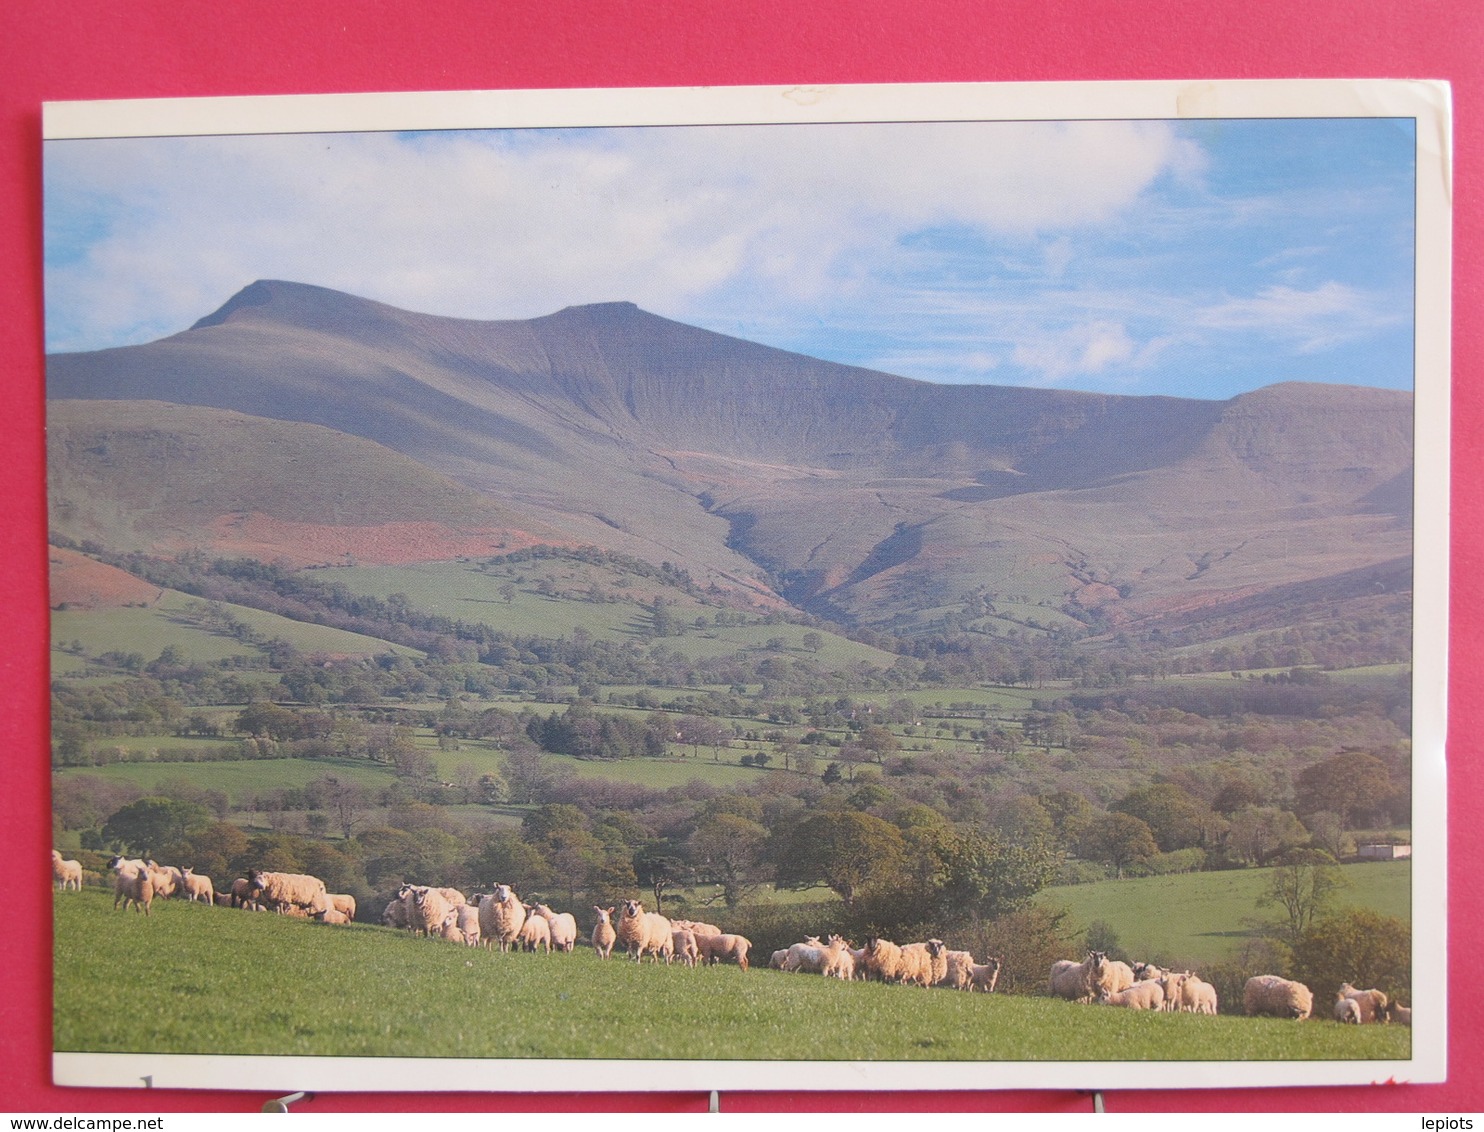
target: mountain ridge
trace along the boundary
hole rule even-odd
[[[337,430],[407,458],[487,498],[511,517],[510,529],[543,529],[556,543],[598,545],[654,561],[666,560],[759,593],[774,590],[809,609],[867,623],[884,623],[975,590],[1021,589],[1058,604],[1097,594],[1096,608],[1135,618],[1166,604],[1200,603],[1202,595],[1298,583],[1409,555],[1410,394],[1362,387],[1281,383],[1219,402],[986,386],[943,386],[811,358],[665,319],[624,301],[570,307],[536,319],[481,321],[415,313],[311,285],[261,279],[187,329],[154,343],[48,358],[48,396],[56,400],[159,401]]]

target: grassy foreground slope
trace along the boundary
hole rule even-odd
[[[1141,1013],[1037,999],[854,983],[731,967],[689,969],[598,960],[586,947],[569,956],[489,953],[365,926],[334,928],[305,921],[174,902],[157,902],[150,917],[110,910],[111,896],[101,891],[59,894],[55,901],[55,1048],[59,1051],[513,1058],[778,1059],[782,1051],[805,1051],[814,1060],[1145,1060],[1404,1059],[1410,1055],[1410,1031],[1400,1027],[1345,1027],[1333,1023]]]

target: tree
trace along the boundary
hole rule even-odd
[[[774,850],[780,886],[802,888],[823,882],[840,896],[848,909],[853,906],[859,894],[869,885],[890,882],[902,873],[905,845],[901,832],[894,825],[872,815],[853,811],[816,813],[802,822]]]
[[[690,865],[670,842],[656,840],[641,846],[633,855],[633,870],[638,883],[649,888],[655,898],[655,911],[662,913],[665,892],[689,882],[693,874]]]
[[[763,882],[762,861],[768,830],[762,824],[736,814],[716,813],[702,820],[689,837],[687,845],[695,871],[699,879],[720,884],[727,907],[735,908],[746,900]]]
[[[106,841],[120,843],[139,856],[146,857],[158,852],[163,847],[183,840],[192,832],[211,824],[211,815],[204,806],[162,797],[147,797],[124,806],[109,817],[101,830]]]
[[[1086,855],[1114,866],[1120,879],[1128,865],[1153,857],[1160,850],[1148,826],[1143,820],[1128,814],[1115,812],[1106,815],[1094,823],[1084,840]]]
[[[1166,852],[1205,844],[1207,832],[1215,816],[1207,806],[1173,783],[1157,783],[1131,792],[1109,808],[1114,811],[1129,814],[1142,820],[1147,824],[1160,850]]]
[[[1225,841],[1229,852],[1235,859],[1251,864],[1260,864],[1275,853],[1299,847],[1308,838],[1308,832],[1298,818],[1289,811],[1270,806],[1255,806],[1247,805],[1232,813]]]
[[[1373,820],[1385,812],[1395,791],[1388,768],[1382,760],[1365,752],[1346,751],[1307,768],[1299,774],[1295,782],[1295,793],[1298,813],[1302,816],[1321,811],[1332,811],[1339,814],[1346,828],[1356,828],[1357,822]]]
[[[1411,1001],[1411,929],[1407,921],[1358,907],[1329,914],[1311,924],[1293,944],[1293,976],[1313,989],[1318,1000],[1348,981],[1360,989],[1378,988],[1392,1000]]]
[[[1328,908],[1336,893],[1349,885],[1334,858],[1319,849],[1295,849],[1288,852],[1274,870],[1267,890],[1258,900],[1258,907],[1278,906],[1288,918],[1281,931],[1291,945],[1295,943]]]
[[[366,810],[367,801],[363,789],[355,783],[341,780],[333,776],[326,776],[318,780],[324,804],[340,830],[343,838],[348,840],[352,837]]]

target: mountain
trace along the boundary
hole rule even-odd
[[[987,386],[940,386],[793,354],[657,317],[625,302],[576,307],[528,321],[473,321],[418,314],[306,284],[258,281],[186,331],[150,344],[50,357],[53,525],[65,535],[162,548],[229,545],[232,523],[255,532],[239,544],[297,561],[332,560],[352,529],[385,531],[383,561],[482,553],[478,544],[585,543],[680,566],[742,599],[790,602],[871,625],[904,625],[961,604],[973,591],[1052,606],[1096,608],[1114,623],[1175,615],[1406,559],[1411,553],[1412,398],[1404,392],[1290,382],[1219,402]],[[233,436],[230,458],[215,439],[205,457],[187,457],[187,436]],[[397,523],[442,525],[422,539],[397,537]],[[291,523],[338,529],[323,539],[289,531]],[[361,502],[334,510],[353,484]],[[214,463],[237,469],[212,480]]]

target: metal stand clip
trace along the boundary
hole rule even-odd
[[[302,1100],[313,1100],[313,1094],[301,1091],[279,1098],[267,1101],[263,1105],[261,1111],[265,1113],[286,1113],[290,1112],[290,1106]]]

